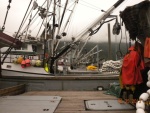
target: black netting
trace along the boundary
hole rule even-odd
[[[135,37],[150,37],[150,2],[148,1],[144,1],[140,3],[133,6],[127,7],[124,11],[120,13],[120,17],[121,17],[124,23],[126,28],[129,32],[130,38],[134,40],[137,38]]]

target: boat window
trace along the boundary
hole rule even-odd
[[[37,52],[37,46],[33,45],[32,44],[32,48],[34,52]]]
[[[22,50],[27,50],[27,45],[25,44],[22,45]]]

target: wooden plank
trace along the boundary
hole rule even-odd
[[[20,94],[25,92],[25,84],[20,84],[22,85],[19,85],[7,88],[1,89],[0,90],[0,96],[13,95]]]
[[[33,92],[29,92],[22,94],[25,95],[43,95],[48,96],[46,95],[53,96],[61,96],[62,98],[62,100],[55,112],[56,113],[128,113],[126,112],[131,113],[135,113],[135,110],[133,110],[127,111],[129,110],[123,111],[86,111],[84,103],[84,100],[102,99],[117,99],[116,97],[109,95],[104,94],[104,91],[31,91]]]

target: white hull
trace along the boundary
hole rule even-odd
[[[5,76],[49,76],[50,74],[51,73],[47,73],[44,69],[45,68],[40,67],[36,67],[30,66],[31,67],[22,68],[21,65],[12,63],[3,63],[2,68],[2,75]]]

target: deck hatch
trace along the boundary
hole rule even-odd
[[[0,97],[0,113],[46,113],[44,112],[49,113],[54,113],[54,112],[59,104],[61,100],[61,97],[57,96],[3,96],[5,97]]]
[[[97,111],[101,111],[116,110],[131,110],[136,108],[130,104],[129,104],[125,102],[119,103],[118,100],[86,100],[85,102],[85,106],[86,110]]]

